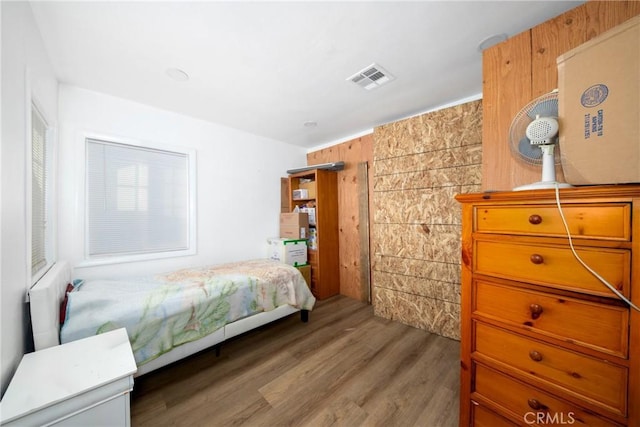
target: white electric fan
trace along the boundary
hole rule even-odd
[[[538,182],[521,186],[514,188],[514,191],[553,188],[557,186],[561,188],[572,187],[568,184],[556,182],[555,165],[560,163],[558,144],[558,100],[557,89],[533,100],[518,112],[512,121],[509,132],[509,142],[512,153],[523,162],[533,165],[542,165],[542,180]]]

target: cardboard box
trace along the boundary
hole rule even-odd
[[[269,259],[279,261],[290,265],[297,266],[307,264],[307,244],[306,240],[302,239],[295,240],[283,238],[271,238],[266,241],[269,243],[268,254]]]
[[[307,239],[309,235],[309,228],[308,213],[301,213],[293,212],[291,213],[280,213],[280,237],[291,239]]]
[[[305,280],[305,281],[310,288],[311,284],[311,266],[307,264],[308,265],[296,266],[296,267],[300,272]]]
[[[317,194],[316,189],[316,183],[315,181],[312,181],[308,182],[302,182],[299,184],[299,188],[305,190],[307,190],[307,197],[305,198],[311,199],[315,199]]]
[[[558,57],[560,147],[563,170],[566,181],[574,185],[640,183],[640,15],[612,29]]]

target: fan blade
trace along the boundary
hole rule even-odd
[[[518,152],[524,160],[536,163],[539,162],[542,157],[542,150],[537,145],[532,145],[529,139],[524,137],[518,142]]]

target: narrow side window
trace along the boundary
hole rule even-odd
[[[36,282],[53,263],[53,227],[51,203],[51,158],[52,154],[48,124],[36,106],[32,103],[31,116],[31,268],[32,282]]]

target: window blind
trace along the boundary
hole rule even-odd
[[[47,134],[47,124],[35,108],[32,108],[32,139],[31,143],[32,151],[32,163],[31,168],[32,174],[31,199],[31,226],[32,230],[31,235],[31,267],[32,275],[36,274],[48,264],[47,255],[47,170],[46,164],[47,154],[47,146],[46,142]]]
[[[185,250],[189,249],[189,162],[186,154],[87,138],[87,251],[89,258],[143,254]]]

